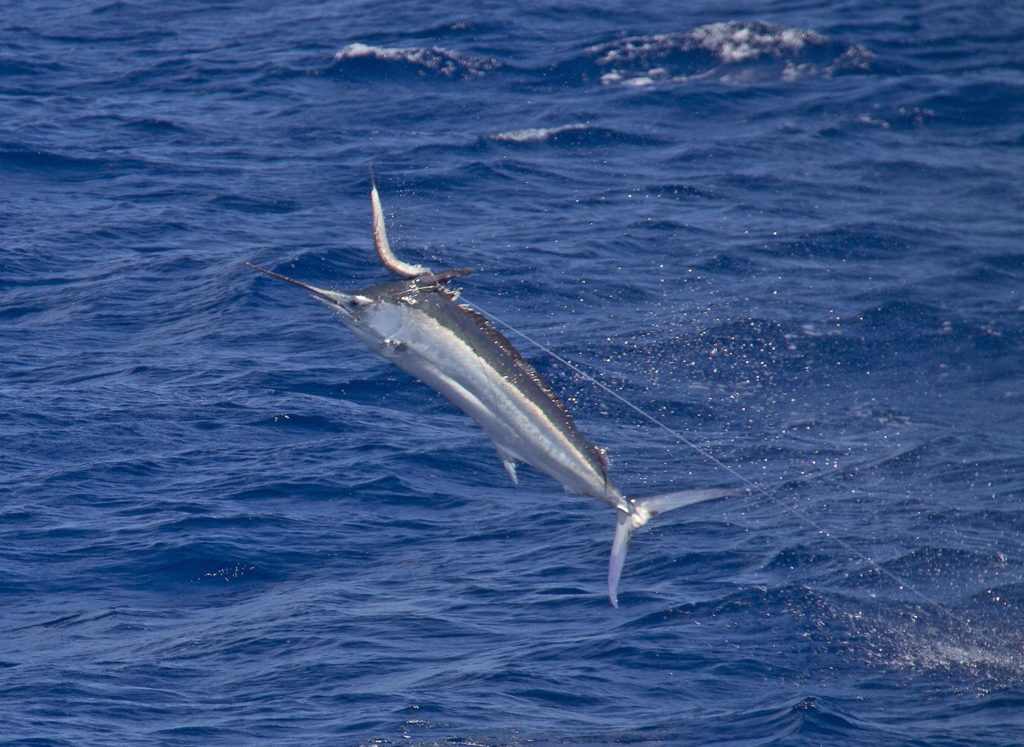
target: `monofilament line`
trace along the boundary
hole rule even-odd
[[[870,556],[838,537],[806,513],[773,497],[765,486],[757,484],[718,458],[706,448],[696,443],[658,418],[632,402],[581,368],[531,336],[473,302],[473,305],[478,311],[539,349],[673,437],[679,442],[691,448],[713,464],[741,481],[751,493],[763,495],[784,511],[794,516],[852,555],[866,563],[879,574],[887,577],[901,588],[905,588],[955,622],[955,616],[941,604],[898,575],[882,567]]]

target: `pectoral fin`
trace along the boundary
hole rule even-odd
[[[512,460],[504,459],[503,458],[502,462],[513,483],[518,485],[518,480],[516,468],[516,462]]]
[[[517,462],[514,456],[498,446],[497,451],[505,469],[514,484],[518,484],[517,469]]]

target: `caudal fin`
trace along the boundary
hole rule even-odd
[[[608,582],[609,599],[614,607],[618,608],[617,590],[630,540],[634,531],[643,526],[652,518],[667,511],[718,498],[739,495],[734,491],[719,489],[700,489],[663,494],[631,502],[632,510],[628,515],[620,510],[617,514],[617,524],[609,563]]]

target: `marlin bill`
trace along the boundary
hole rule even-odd
[[[569,493],[590,496],[610,505],[616,512],[617,522],[608,570],[608,595],[613,606],[618,606],[617,589],[631,535],[659,513],[737,493],[716,488],[668,493],[640,499],[626,497],[609,476],[604,451],[584,437],[559,397],[521,353],[476,310],[459,301],[459,290],[449,287],[452,280],[471,274],[469,269],[436,271],[398,259],[389,246],[380,199],[375,186],[371,187],[373,237],[377,253],[385,268],[402,279],[359,290],[343,292],[319,288],[247,262],[249,268],[305,289],[313,298],[330,308],[369,348],[436,391],[474,420],[490,437],[511,480],[517,483],[516,464],[526,463],[558,481]]]

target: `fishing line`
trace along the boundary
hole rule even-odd
[[[882,567],[871,557],[834,534],[803,511],[772,496],[767,487],[754,482],[715,456],[711,451],[695,442],[614,390],[580,367],[557,353],[547,346],[496,315],[482,308],[474,302],[473,306],[483,314],[539,349],[673,437],[740,481],[747,487],[752,496],[756,494],[763,495],[784,511],[794,516],[843,549],[854,557],[858,558],[880,574],[887,577],[901,589],[906,589],[919,597],[954,622],[959,622],[952,612],[897,574]]]

